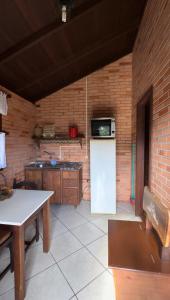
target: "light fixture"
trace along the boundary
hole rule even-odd
[[[62,22],[66,23],[67,19],[67,6],[66,5],[62,5]]]
[[[74,1],[70,0],[59,0],[61,8],[61,19],[63,23],[66,23],[68,20],[70,16],[70,12],[72,7],[72,2]]]

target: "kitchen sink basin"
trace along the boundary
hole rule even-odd
[[[80,163],[76,162],[57,162],[56,165],[53,165],[49,162],[51,161],[36,161],[34,162],[33,162],[26,166],[26,167],[33,168],[42,168],[40,169],[46,168],[63,169],[75,169],[80,167],[81,165]]]
[[[37,162],[33,162],[28,165],[27,166],[27,167],[40,168],[44,168],[55,167],[49,162],[51,161],[35,161]],[[60,164],[58,163],[54,166],[56,167]]]

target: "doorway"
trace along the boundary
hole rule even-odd
[[[150,179],[151,161],[150,157],[151,143],[152,121],[152,114],[153,92],[153,88],[151,87],[145,94],[139,102],[138,101],[137,107],[136,130],[136,189],[135,212],[136,215],[143,215],[143,193],[145,185],[150,186]]]

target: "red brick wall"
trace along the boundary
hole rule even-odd
[[[128,201],[130,197],[131,157],[131,123],[132,101],[132,56],[129,55],[88,76],[87,83],[87,92],[88,96],[87,111],[86,117],[86,80],[85,78],[39,101],[40,107],[37,108],[37,118],[40,124],[55,123],[57,132],[67,134],[69,125],[77,123],[80,133],[86,135],[86,118],[87,116],[88,136],[88,140],[87,147],[85,139],[81,150],[80,145],[71,145],[59,146],[55,144],[46,145],[42,144],[40,148],[39,158],[44,159],[50,158],[42,152],[46,150],[53,153],[53,157],[57,159],[77,161],[83,161],[83,185],[84,199],[90,199],[90,186],[89,163],[89,147],[90,125],[90,120],[92,116],[110,116],[114,115],[116,118],[117,156],[117,200]]]
[[[170,0],[149,0],[145,12],[140,28],[133,52],[133,88],[134,110],[135,113],[136,104],[141,98],[151,85],[153,85],[153,127],[151,153],[151,161],[152,169],[150,170],[151,174],[151,190],[159,197],[170,202],[170,120]],[[134,113],[133,124],[133,132],[135,136],[135,115]]]
[[[33,129],[35,125],[35,106],[29,102],[18,96],[12,93],[10,93],[12,97],[8,101],[8,115],[2,117],[2,126],[3,130],[10,132],[6,137],[6,149],[7,163],[7,167],[4,171],[0,171],[7,176],[8,182],[11,186],[14,176],[18,179],[22,179],[24,175],[24,165],[29,162],[35,159],[35,147],[34,143],[32,139]],[[0,177],[0,182],[2,182],[1,175]]]

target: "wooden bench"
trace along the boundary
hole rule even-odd
[[[112,268],[116,289],[116,300],[135,300],[144,299],[168,300],[170,296],[170,262],[165,260],[161,260],[159,253],[158,241],[156,236],[152,230],[146,230],[145,223],[143,222],[137,222],[121,221],[109,220],[108,241],[109,258],[108,261],[109,267]]]
[[[161,258],[166,260],[169,259],[170,261],[170,203],[161,200],[152,193],[149,191],[148,187],[145,187],[144,189],[143,204],[143,208],[145,212],[146,216],[146,229],[152,230],[153,227],[155,231],[156,231],[160,239],[162,246],[160,252]]]

